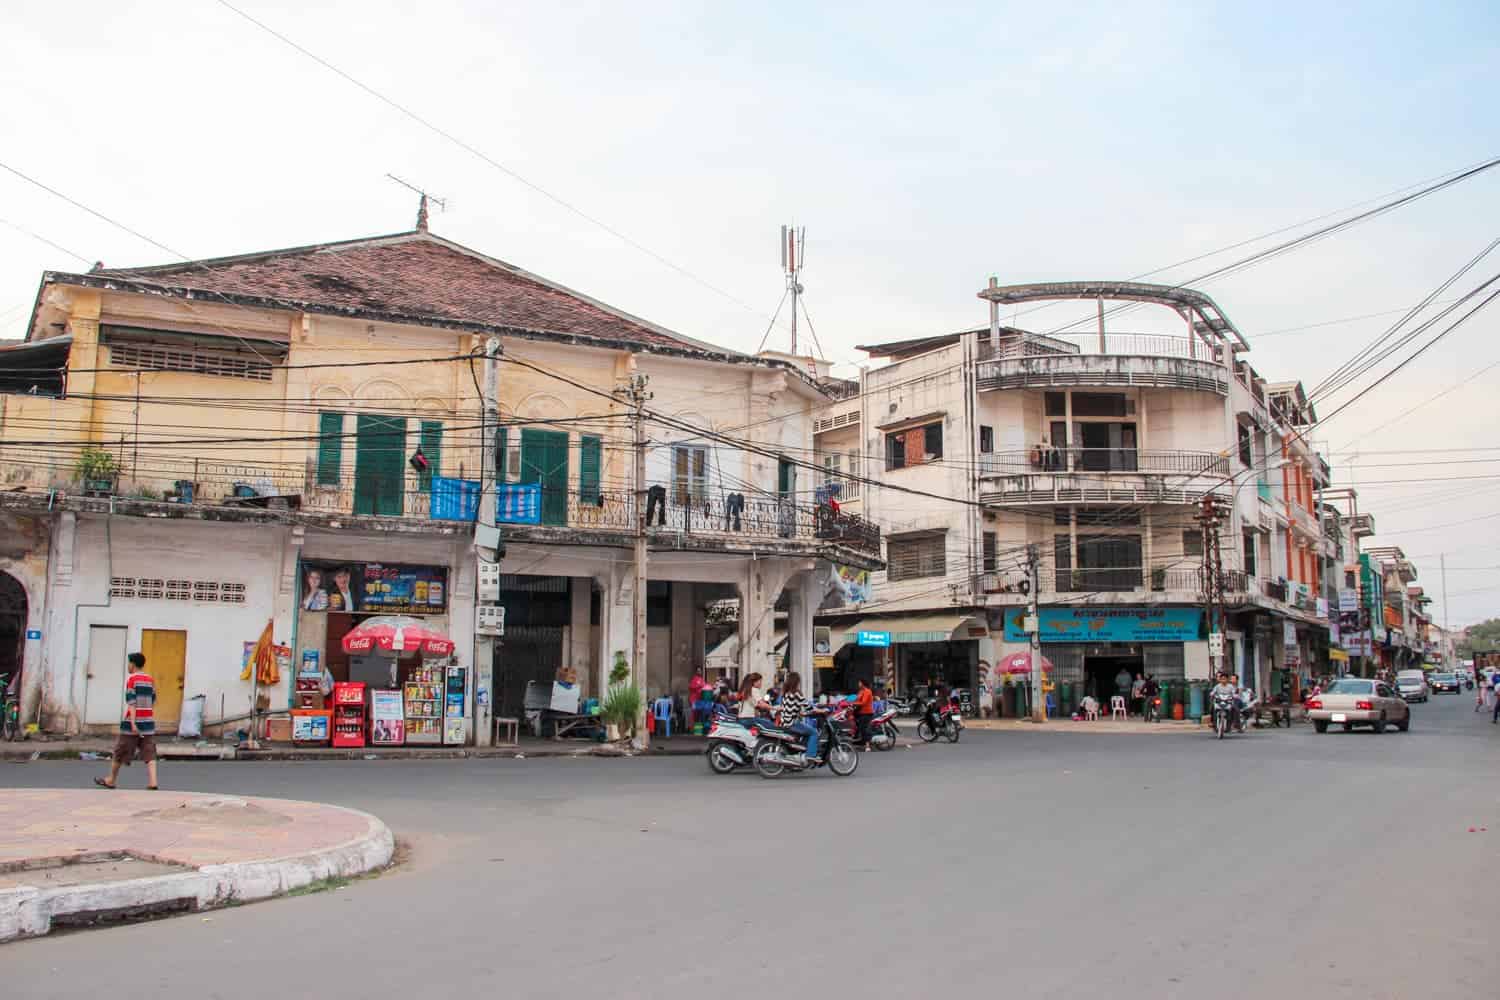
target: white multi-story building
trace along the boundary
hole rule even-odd
[[[1307,671],[1326,650],[1327,605],[1321,594],[1321,552],[1326,546],[1313,497],[1328,484],[1330,470],[1304,437],[1313,415],[1298,383],[1267,386],[1241,357],[1250,345],[1211,299],[1190,289],[1122,282],[1072,282],[1004,287],[993,282],[979,294],[992,305],[989,327],[863,348],[888,365],[862,373],[856,396],[825,405],[814,438],[830,481],[854,459],[878,485],[864,484],[858,510],[883,526],[887,569],[872,574],[863,602],[825,610],[842,670],[852,674],[894,672],[901,687],[937,676],[951,684],[972,685],[980,668],[1028,647],[1020,616],[1031,597],[1027,553],[1036,552],[1043,651],[1075,699],[1085,690],[1111,695],[1117,674],[1148,672],[1163,680],[1207,679],[1210,668],[1201,513],[1205,495],[1215,494],[1229,513],[1218,525],[1227,664],[1260,688],[1281,681],[1275,670]],[[1098,303],[1100,325],[1088,334],[1043,335],[1000,324],[1001,310],[1054,299]],[[1186,326],[1181,336],[1115,332],[1104,327],[1106,302],[1171,310]],[[859,632],[888,633],[893,653],[858,647]]]

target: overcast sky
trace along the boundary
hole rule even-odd
[[[807,302],[826,357],[854,362],[854,345],[983,324],[988,313],[974,295],[992,272],[1004,282],[1129,276],[1378,197],[1498,155],[1495,66],[1500,64],[1500,8],[1492,3],[1314,5],[752,3],[298,3],[234,0],[247,12],[495,159],[523,182],[434,135],[212,0],[83,0],[67,5],[7,3],[0,46],[0,159],[191,258],[395,232],[413,226],[415,198],[383,176],[391,171],[451,200],[432,230],[698,338],[753,350],[783,290],[775,238],[783,221],[808,227]],[[1488,449],[1500,415],[1500,368],[1373,434],[1367,431],[1500,359],[1498,303],[1322,429],[1339,482],[1357,484],[1387,543],[1418,557],[1421,584],[1439,596],[1438,553],[1447,553],[1454,624],[1500,613],[1500,480],[1432,481],[1496,474]],[[1333,239],[1206,286],[1252,342],[1251,361],[1265,377],[1315,383],[1396,317],[1330,322],[1410,306],[1500,233],[1500,168]],[[13,225],[110,267],[169,262],[172,257],[0,171],[0,337],[20,337],[42,270],[87,267]],[[1064,306],[1023,319],[1043,330],[1077,317]],[[1159,275],[1183,281],[1254,247]],[[562,201],[670,262],[670,266],[558,203]],[[1469,286],[1500,270],[1500,251],[1471,274]]]

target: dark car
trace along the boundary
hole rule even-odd
[[[1448,693],[1459,694],[1461,690],[1461,683],[1457,675],[1453,673],[1431,673],[1428,678],[1429,687],[1435,693]]]

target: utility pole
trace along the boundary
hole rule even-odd
[[[1444,669],[1450,670],[1454,669],[1451,654],[1450,620],[1446,579],[1446,554],[1440,554],[1441,585],[1443,605],[1443,651],[1442,656]]]
[[[645,705],[647,641],[647,567],[648,555],[647,536],[648,488],[646,482],[646,463],[645,402],[653,396],[645,389],[650,379],[642,373],[633,373],[619,391],[629,399],[633,409],[633,436],[634,458],[633,484],[636,501],[636,532],[634,546],[634,579],[632,593],[633,633],[632,648],[632,683],[642,694],[642,710],[638,715],[636,723],[637,739],[643,748],[649,745],[649,737],[644,719],[649,707]]]
[[[483,610],[499,604],[498,566],[504,551],[498,521],[498,493],[504,456],[498,452],[499,420],[498,400],[500,339],[491,336],[485,343],[484,372],[484,397],[480,402],[480,498],[475,538],[476,580],[476,626]],[[501,640],[493,634],[481,634],[476,627],[474,655],[473,699],[474,737],[476,746],[490,746],[493,735],[492,719],[495,665]],[[493,548],[494,559],[486,559],[483,548]]]
[[[1224,670],[1224,579],[1222,559],[1220,526],[1227,513],[1227,507],[1221,504],[1217,494],[1209,493],[1203,497],[1199,518],[1202,535],[1202,590],[1209,630],[1210,675],[1215,675]]]
[[[1028,602],[1029,661],[1031,684],[1031,720],[1037,723],[1045,722],[1046,716],[1042,674],[1042,657],[1040,647],[1039,592],[1039,552],[1037,544],[1030,544],[1027,548],[1027,558],[1029,589]]]

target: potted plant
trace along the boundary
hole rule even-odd
[[[606,737],[612,741],[620,739],[622,734],[633,735],[635,726],[643,708],[644,700],[640,689],[630,683],[630,669],[625,654],[622,650],[616,651],[609,679],[610,685],[602,704],[600,714],[606,726]]]
[[[1166,567],[1156,567],[1151,570],[1151,589],[1154,591],[1164,591],[1166,588]]]
[[[101,448],[86,447],[81,451],[75,467],[75,474],[81,482],[85,495],[109,496],[114,493],[120,472],[120,465],[111,453]]]

